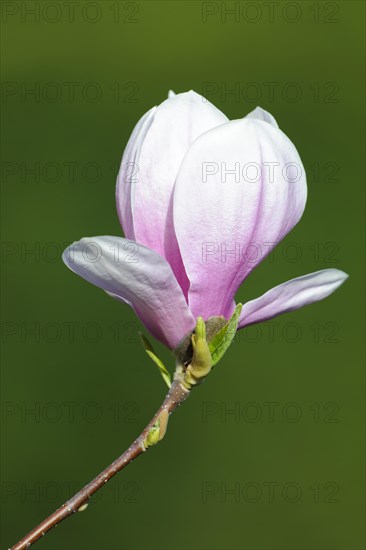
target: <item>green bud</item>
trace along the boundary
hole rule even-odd
[[[206,336],[206,326],[202,317],[198,317],[195,330],[191,337],[193,352],[192,358],[185,372],[183,380],[184,385],[189,389],[192,386],[202,381],[209,373],[212,367],[212,360],[210,351]]]
[[[174,355],[175,355],[179,364],[183,365],[188,364],[192,361],[193,353],[193,348],[191,339],[192,337],[192,333],[189,333],[182,339],[174,351]],[[217,333],[227,324],[227,320],[221,316],[212,316],[205,321],[206,331],[206,339],[209,344]]]
[[[158,417],[153,425],[150,429],[143,443],[145,448],[145,449],[156,444],[161,440],[162,440],[165,435],[169,418],[169,412],[164,408],[160,413]]]
[[[157,420],[154,424],[150,429],[144,441],[144,447],[147,448],[154,445],[158,443],[160,434],[160,421],[158,418]]]
[[[198,317],[195,329],[192,333],[185,336],[174,351],[177,360],[177,364],[175,374],[175,379],[180,381],[183,386],[189,390],[193,386],[203,381],[204,379],[223,356],[233,341],[236,333],[242,307],[242,304],[237,304],[232,317],[227,321],[223,316],[216,316],[210,317],[205,323],[202,317]]]

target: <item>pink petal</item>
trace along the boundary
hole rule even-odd
[[[155,107],[146,112],[135,127],[128,142],[124,152],[117,180],[116,191],[116,202],[118,215],[126,238],[130,239],[134,239],[134,235],[133,220],[131,202],[132,188],[138,176],[138,161],[142,144],[147,132],[153,121],[154,114],[157,108]]]
[[[284,313],[298,309],[302,307],[321,300],[325,298],[335,291],[349,276],[342,271],[337,269],[326,269],[290,280],[273,288],[260,297],[245,304],[242,309],[239,324],[239,328],[252,324],[262,322]]]
[[[181,286],[187,291],[188,283],[175,237],[171,211],[171,200],[173,187],[180,164],[191,143],[204,132],[227,121],[226,116],[199,95],[192,91],[187,93],[171,94],[148,118],[141,122],[139,127],[131,138],[122,163],[133,161],[138,169],[131,182],[126,185],[122,176],[122,168],[117,183],[117,203],[126,235],[156,251],[168,260]],[[127,209],[132,209],[132,215]]]
[[[205,133],[193,143],[183,161],[177,179],[174,194],[174,226],[183,261],[190,284],[188,298],[191,309],[195,316],[201,315],[205,318],[214,315],[224,315],[227,319],[232,311],[234,296],[240,284],[277,243],[282,240],[300,219],[305,206],[307,193],[305,173],[299,155],[290,140],[272,124],[253,117],[227,123]],[[224,172],[233,169],[236,174]]]
[[[182,338],[194,328],[195,321],[188,307],[183,294],[168,263],[159,255],[146,247],[119,237],[100,236],[91,238],[84,238],[68,247],[63,254],[63,260],[70,269],[88,281],[96,285],[115,297],[131,305],[141,320],[152,334],[171,349],[175,348]]]

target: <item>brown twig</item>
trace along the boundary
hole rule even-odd
[[[153,418],[140,435],[126,451],[109,466],[105,469],[94,479],[52,514],[31,531],[27,535],[11,548],[11,550],[23,550],[27,549],[45,534],[75,512],[80,511],[87,505],[89,498],[119,472],[150,446],[163,438],[165,434],[166,424],[168,416],[186,399],[189,394],[189,390],[185,389],[177,379],[172,384],[170,389],[163,403]],[[157,436],[157,440],[153,441],[153,433],[159,428],[161,418],[163,424]]]

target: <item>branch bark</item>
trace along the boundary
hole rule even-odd
[[[165,399],[153,418],[139,436],[125,452],[82,489],[52,514],[38,525],[9,550],[23,550],[27,549],[49,531],[65,519],[78,511],[82,511],[83,507],[86,506],[91,496],[102,487],[120,471],[133,461],[136,457],[143,453],[147,448],[161,440],[165,434],[167,420],[169,416],[189,395],[189,390],[182,386],[179,380],[174,380]]]

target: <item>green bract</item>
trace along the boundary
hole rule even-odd
[[[171,378],[170,374],[163,363],[158,357],[155,352],[152,346],[146,337],[141,333],[139,333],[143,345],[146,352],[159,368],[159,371],[168,387],[169,389],[171,386]]]
[[[202,318],[198,316],[195,329],[191,335],[187,335],[186,340],[190,343],[193,354],[189,361],[184,363],[178,359],[176,373],[179,373],[179,377],[188,389],[192,386],[203,380],[209,373],[214,365],[221,359],[234,339],[238,325],[242,304],[238,304],[230,320],[206,340],[206,324]],[[171,376],[163,363],[157,356],[152,346],[146,337],[140,333],[142,343],[146,352],[159,368],[159,372],[170,389],[171,384]]]
[[[240,315],[242,307],[242,304],[237,304],[234,312],[231,318],[223,328],[219,332],[215,334],[209,343],[209,349],[211,354],[212,360],[212,364],[215,365],[223,356],[232,342],[234,338],[236,333]]]

